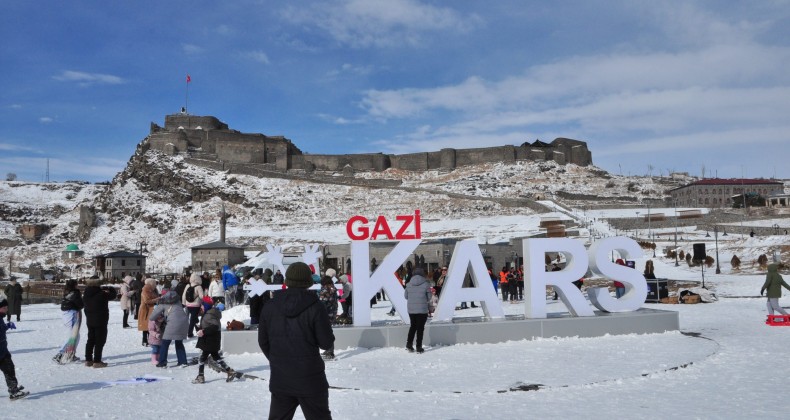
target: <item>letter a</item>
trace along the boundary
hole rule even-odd
[[[464,240],[456,244],[449,267],[448,272],[434,317],[434,321],[451,321],[454,311],[456,302],[465,301],[480,301],[485,317],[492,318],[504,318],[504,311],[494,289],[478,244],[473,240]],[[471,264],[471,277],[474,287],[468,288],[462,288],[464,278]]]

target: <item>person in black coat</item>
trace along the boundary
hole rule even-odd
[[[10,283],[6,286],[5,293],[8,305],[7,320],[9,323],[11,320],[11,316],[16,315],[17,322],[20,322],[21,306],[23,298],[23,288],[17,281],[15,277],[11,277]]]
[[[226,381],[230,382],[235,376],[235,371],[228,366],[219,353],[221,346],[221,312],[224,308],[224,304],[218,303],[205,312],[198,326],[197,334],[198,338],[196,347],[202,351],[198,360],[199,368],[199,372],[193,383],[199,383],[201,384],[205,382],[204,373],[204,368],[209,356],[222,368],[227,375]],[[204,308],[209,305],[204,302]]]
[[[8,309],[8,302],[5,297],[0,296],[0,371],[3,372],[8,389],[10,399],[13,400],[25,397],[30,392],[24,391],[24,386],[19,386],[15,371],[15,366],[13,362],[11,354],[8,349],[6,331],[9,329],[14,329],[17,327],[12,323],[6,324],[3,319]]]
[[[109,312],[108,303],[116,298],[117,293],[113,287],[101,288],[101,281],[97,279],[92,279],[87,281],[83,296],[84,310],[88,332],[88,336],[85,349],[85,366],[89,367],[100,368],[107,367],[106,363],[102,362],[102,356],[103,348],[106,342],[108,330]]]
[[[656,279],[656,277],[654,273],[654,264],[652,260],[647,260],[645,266],[644,275],[645,279]]]
[[[271,395],[269,418],[292,418],[299,405],[306,419],[331,419],[328,396],[328,383],[325,372],[325,363],[319,353],[319,349],[327,350],[333,347],[335,340],[325,307],[320,301],[316,293],[307,289],[313,285],[312,272],[305,263],[297,262],[290,265],[286,271],[285,284],[289,289],[274,292],[273,298],[262,308],[258,333],[259,346],[269,362],[271,370],[269,388]]]
[[[142,275],[138,274],[130,284],[131,288],[135,293],[133,294],[131,303],[132,305],[131,311],[134,316],[134,320],[138,320],[139,310],[141,303],[141,295],[143,286]]]

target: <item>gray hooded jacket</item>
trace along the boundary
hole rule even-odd
[[[413,314],[427,314],[429,311],[429,302],[432,296],[429,285],[425,277],[421,275],[414,275],[409,281],[406,286],[404,295],[407,300],[408,313]]]

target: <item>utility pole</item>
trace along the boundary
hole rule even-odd
[[[675,266],[677,267],[679,266],[678,257],[678,252],[677,248],[678,248],[677,244],[678,234],[677,220],[678,220],[677,206],[677,202],[678,201],[674,200],[675,214],[675,250],[674,249],[675,257]]]

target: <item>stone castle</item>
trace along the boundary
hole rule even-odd
[[[329,154],[305,154],[286,137],[244,133],[231,129],[214,116],[198,116],[182,113],[166,116],[164,128],[152,122],[150,133],[147,139],[150,148],[171,155],[183,154],[191,158],[220,162],[224,164],[252,166],[271,171],[286,172],[294,170],[310,173],[317,171],[383,171],[390,168],[414,171],[437,170],[452,170],[457,167],[484,163],[513,162],[521,160],[552,161],[562,164],[571,163],[582,166],[592,165],[592,157],[586,142],[559,137],[548,144],[538,140],[531,144],[526,142],[519,146],[510,145],[494,147],[467,149],[446,148],[439,151],[414,153],[401,155],[378,153],[327,155]]]

